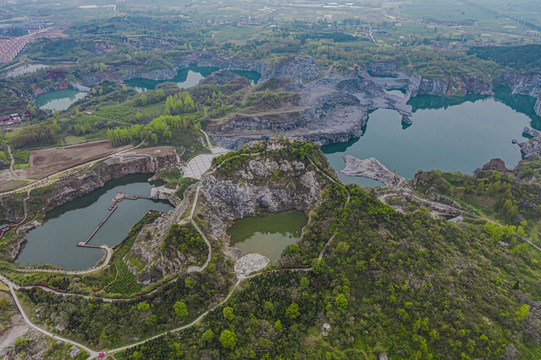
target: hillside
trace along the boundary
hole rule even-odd
[[[344,186],[320,172],[322,154],[311,145],[282,142],[282,150],[266,151],[260,147],[249,147],[215,161],[216,170],[201,181],[202,192],[236,186],[281,187],[291,181],[280,175],[247,180],[257,167],[255,163],[270,163],[279,153],[283,162],[310,163],[312,169],[330,182],[310,213],[310,219],[298,243],[287,247],[278,266],[233,285],[231,262],[224,255],[213,228],[223,228],[215,221],[231,210],[216,208],[214,215],[208,198],[198,205],[195,220],[214,241],[211,264],[201,273],[181,274],[179,280],[160,288],[150,296],[127,302],[108,303],[95,299],[55,295],[38,290],[27,291],[28,306],[40,310],[40,317],[35,320],[51,329],[64,329],[61,334],[99,348],[114,348],[128,341],[143,338],[188,323],[206,309],[218,306],[199,323],[116,354],[116,359],[219,359],[223,358],[374,359],[385,353],[391,359],[532,359],[541,355],[541,297],[539,252],[521,241],[526,231],[521,227],[500,227],[482,219],[468,218],[462,224],[431,217],[429,212],[412,203],[408,213],[401,213],[377,200],[377,194],[352,186]],[[253,193],[245,191],[245,203],[250,204]],[[176,308],[179,301],[187,307],[185,312]],[[532,171],[537,174],[537,163],[531,163]],[[95,317],[107,322],[95,323]],[[224,189],[221,196],[232,192]]]

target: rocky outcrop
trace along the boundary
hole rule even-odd
[[[541,131],[536,130],[528,127],[524,127],[523,132],[523,134],[527,135],[529,137],[541,137]]]
[[[483,170],[496,171],[504,173],[510,172],[509,171],[506,167],[505,163],[502,159],[498,158],[494,158],[496,159],[492,159],[482,167]]]
[[[318,78],[322,73],[321,68],[317,65],[312,57],[306,56],[291,56],[277,63],[269,70],[262,74],[260,81],[265,81],[273,77],[280,78],[287,78],[294,82],[300,84],[308,80],[312,80]]]
[[[541,137],[537,137],[529,140],[525,142],[518,142],[517,144],[520,148],[521,153],[522,157],[529,159],[534,159],[540,156],[541,156]]]
[[[502,85],[511,88],[513,94],[519,94],[528,95],[532,97],[537,97],[541,91],[541,74],[524,74],[516,72],[508,72],[504,73],[498,83],[498,85]]]
[[[175,168],[179,166],[176,154],[169,154],[167,155],[148,156],[130,161],[122,162],[118,162],[111,160],[100,166],[95,167],[90,171],[61,183],[55,187],[50,196],[46,198],[46,204],[45,208],[48,210],[68,202],[76,198],[89,193],[105,185],[105,183],[111,180],[123,177],[130,174],[143,173],[155,173],[158,168],[162,169]]]
[[[397,75],[398,64],[389,62],[375,62],[367,65],[366,70],[371,76],[384,77],[396,77]]]
[[[198,194],[194,217],[210,241],[229,245],[229,237],[227,230],[234,220],[256,214],[261,211],[277,212],[292,209],[308,212],[321,200],[322,192],[328,185],[330,180],[311,164],[308,158],[302,161],[288,152],[282,153],[285,149],[280,145],[272,150],[267,149],[265,154],[246,155],[207,173],[198,184],[194,185],[185,192],[184,200],[173,210],[162,216],[139,234],[130,252],[147,264],[143,270],[136,273],[140,282],[153,282],[169,274],[187,270],[179,257],[170,258],[160,250],[160,245],[172,225],[179,222],[185,223],[197,193]],[[224,252],[231,258],[236,258],[237,252],[227,247]],[[330,166],[323,155],[317,158],[330,170]]]
[[[104,186],[108,181],[126,176],[127,175],[139,173],[155,173],[157,169],[167,170],[177,168],[180,166],[178,158],[176,154],[163,154],[154,156],[147,155],[128,161],[121,161],[117,158],[112,158],[102,164],[96,166],[80,175],[69,177],[64,180],[53,185],[48,189],[39,193],[39,195],[32,194],[34,197],[39,196],[40,201],[32,198],[29,202],[29,212],[32,213],[39,211],[47,212],[74,199],[89,193]],[[5,252],[13,259],[17,256],[20,246],[25,240],[25,233],[36,226],[36,222],[26,224],[20,228],[13,243],[6,247]],[[10,200],[0,197],[0,207],[4,203]],[[22,218],[23,214],[16,214],[15,220]],[[35,208],[34,204],[40,204],[41,208]]]
[[[534,109],[536,114],[539,116],[541,116],[541,94],[540,92],[537,98],[537,101],[536,101]]]
[[[419,88],[416,94],[425,95],[446,95],[448,88],[449,84],[445,81],[437,80],[422,79],[420,83]]]
[[[135,78],[139,78],[158,81],[169,80],[174,78],[177,74],[177,69],[159,69],[157,70],[153,70],[149,71],[145,70],[138,70],[130,74],[126,75],[122,77],[123,80],[127,80]]]
[[[244,82],[244,86],[251,86],[250,82],[246,78],[238,76],[229,70],[222,69],[213,73],[206,78],[201,80],[199,84],[212,85],[224,85],[230,82],[238,79]]]
[[[174,60],[174,66],[178,69],[187,68],[191,66],[204,67],[214,67],[227,70],[246,71],[254,71],[262,74],[267,71],[267,64],[262,62],[248,60],[235,58],[225,58],[221,57],[214,51],[208,51],[206,52],[200,52],[185,56],[180,57]]]
[[[365,159],[359,159],[349,155],[346,155],[341,157],[345,163],[345,168],[339,172],[349,176],[354,176],[363,177],[379,181],[383,183],[387,186],[396,186],[402,182],[403,178],[391,171],[376,159],[372,157]]]
[[[87,75],[83,76],[82,82],[84,86],[88,87],[92,87],[99,83],[103,81],[109,81],[117,83],[121,83],[122,81],[121,77],[114,71],[100,71],[96,72],[93,72]]]

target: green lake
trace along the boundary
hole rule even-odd
[[[53,91],[41,94],[36,98],[36,106],[40,109],[53,110],[58,110],[60,111],[68,109],[72,104],[79,100],[84,98],[86,94],[85,92],[81,92],[73,89],[64,89],[62,90]]]
[[[302,229],[307,223],[307,217],[303,212],[295,210],[290,210],[277,213],[269,213],[264,215],[252,217],[246,217],[235,221],[234,225],[229,231],[231,238],[231,245],[241,250],[242,254],[258,253],[267,257],[273,262],[279,259],[283,250],[290,245],[295,243],[302,233]]]
[[[401,117],[396,111],[381,109],[371,113],[363,135],[346,143],[333,144],[322,147],[333,168],[338,171],[345,167],[341,156],[347,154],[361,159],[374,157],[390,169],[407,178],[412,178],[417,170],[440,169],[446,171],[459,171],[471,174],[477,168],[481,167],[492,158],[500,158],[505,161],[508,168],[514,167],[521,158],[519,147],[511,143],[513,139],[525,141],[522,131],[525,126],[541,130],[541,118],[533,113],[533,102],[526,96],[516,95],[512,96],[503,90],[498,90],[495,97],[470,96],[457,98],[451,97],[419,96],[409,101],[413,108],[412,126],[404,126],[401,122]],[[352,177],[338,174],[345,183],[356,183],[362,186],[376,186],[379,182],[359,177]]]
[[[173,79],[167,80],[152,80],[140,78],[136,78],[128,80],[125,82],[128,88],[141,92],[154,89],[159,84],[167,82],[175,82],[179,88],[189,88],[197,85],[199,81],[207,77],[216,71],[220,70],[219,68],[209,67],[191,67],[185,69],[179,70],[177,74]],[[252,71],[231,71],[236,74],[245,77],[253,84],[257,83],[261,76],[258,72]]]
[[[26,266],[34,266],[42,264],[49,264],[72,270],[78,270],[87,269],[95,265],[104,254],[102,249],[76,247],[77,243],[86,239],[106,215],[116,193],[121,192],[131,195],[140,195],[149,196],[153,185],[147,182],[150,175],[130,175],[120,179],[110,181],[103,187],[88,194],[56,208],[48,213],[43,224],[29,231],[26,240],[15,263]],[[129,232],[132,226],[136,223],[150,210],[165,212],[173,208],[168,202],[145,199],[131,200],[127,199],[118,203],[118,208],[91,240],[89,244],[99,245],[104,244],[112,246],[119,244]]]

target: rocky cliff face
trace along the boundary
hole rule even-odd
[[[274,77],[279,78],[287,78],[296,83],[302,83],[303,81],[315,79],[320,76],[322,72],[320,67],[315,62],[313,58],[308,56],[291,56],[274,65],[274,67],[263,74],[260,80],[262,82]]]
[[[105,185],[105,183],[111,180],[123,177],[130,174],[143,173],[155,173],[158,168],[172,169],[179,167],[179,162],[176,154],[161,155],[144,157],[130,161],[121,162],[114,158],[107,161],[103,164],[97,166],[79,176],[70,177],[60,182],[56,183],[48,190],[40,190],[38,195],[32,193],[33,197],[39,196],[43,201],[43,209],[33,208],[34,204],[39,203],[32,200],[29,201],[29,211],[31,212],[40,210],[49,211],[76,198],[87,194]],[[23,213],[10,213],[6,221],[17,222],[23,217]],[[9,203],[9,198],[5,197],[0,197],[0,206]]]
[[[127,175],[139,173],[155,173],[158,168],[163,169],[178,167],[178,160],[175,154],[151,156],[125,162],[116,162],[113,160],[108,160],[104,165],[99,166],[88,172],[80,176],[61,183],[57,185],[51,195],[46,198],[46,208],[51,209],[91,192],[105,185],[106,182],[123,177]]]
[[[535,110],[535,113],[539,116],[541,116],[541,93],[540,93],[537,98],[537,99],[534,110]]]
[[[345,142],[352,138],[362,136],[363,128],[367,122],[369,111],[381,108],[394,109],[407,118],[411,113],[411,106],[406,104],[408,98],[387,94],[381,85],[377,84],[365,71],[349,73],[345,75],[327,74],[322,79],[305,84],[294,83],[292,90],[299,94],[299,101],[283,109],[277,109],[271,113],[267,112],[260,115],[247,115],[233,114],[220,124],[212,125],[208,128],[216,142],[221,146],[231,149],[237,149],[247,142],[255,140],[267,139],[271,136],[279,134],[292,137],[296,137],[322,145],[337,142]],[[291,72],[299,64],[293,61],[291,69],[282,71],[282,75]]]
[[[177,69],[161,69],[149,71],[137,69],[133,73],[129,74],[122,77],[123,80],[127,80],[135,78],[140,78],[158,81],[169,80],[174,78],[177,74]]]
[[[528,95],[536,98],[541,91],[541,74],[523,74],[516,72],[509,72],[502,75],[497,84],[509,87],[512,91],[512,94],[519,94]]]
[[[199,195],[194,217],[202,225],[202,229],[211,242],[220,241],[228,247],[229,241],[228,228],[234,220],[263,211],[277,212],[292,209],[308,212],[321,200],[322,192],[331,181],[312,165],[308,159],[300,160],[293,154],[287,152],[279,154],[280,146],[263,154],[259,154],[234,159],[229,166],[225,163],[215,171],[207,173],[197,185],[193,185],[185,194],[184,200],[172,211],[166,214],[141,232],[130,252],[148,265],[136,274],[140,282],[153,282],[169,274],[188,270],[178,257],[171,258],[160,250],[160,245],[172,225],[185,220],[190,211],[199,185]],[[318,159],[326,169],[331,169],[325,157],[321,153]],[[236,252],[226,246],[225,253],[232,258],[236,258]]]
[[[216,52],[212,51],[207,52],[200,52],[186,56],[180,57],[174,61],[174,64],[178,69],[187,68],[191,66],[206,67],[216,67],[221,69],[243,71],[255,71],[261,74],[265,73],[267,70],[267,64],[260,62],[234,58],[222,58],[218,56]]]
[[[521,155],[525,158],[530,159],[534,159],[541,156],[541,137],[537,137],[529,140],[525,142],[520,142],[516,144],[520,147]]]
[[[398,66],[396,63],[386,62],[374,62],[376,63],[371,63],[366,66],[366,70],[371,76],[386,77],[396,77],[397,75]]]
[[[85,173],[79,176],[70,178],[55,184],[49,189],[39,192],[38,196],[34,191],[30,200],[28,203],[30,212],[41,211],[49,211],[76,198],[87,194],[105,185],[108,181],[126,176],[127,175],[139,173],[155,173],[157,169],[170,169],[177,168],[180,164],[176,154],[149,156],[130,161],[121,162],[113,158]],[[27,224],[18,231],[16,237],[12,243],[6,246],[5,253],[9,256],[11,260],[17,256],[20,246],[25,240],[25,236],[26,232],[38,224],[34,223],[29,225]],[[37,196],[43,200],[43,207],[39,209],[34,208],[33,204]],[[5,219],[14,222],[20,221],[24,214],[12,214],[14,219]],[[4,198],[0,198],[0,206],[8,201]]]

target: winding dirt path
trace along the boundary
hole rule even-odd
[[[145,343],[162,336],[167,333],[174,333],[188,328],[200,323],[202,319],[217,308],[226,303],[231,297],[242,281],[256,277],[270,272],[287,271],[299,272],[302,271],[313,271],[312,267],[307,268],[280,269],[257,273],[239,279],[232,287],[224,299],[200,315],[190,323],[182,326],[156,335],[141,341],[105,351],[100,351],[109,354],[114,354]],[[25,289],[29,287],[20,287],[0,274],[0,279],[7,284],[21,314],[28,325],[35,330],[56,340],[64,342],[68,344],[74,345],[84,350],[90,354],[89,360],[97,358],[100,352],[92,350],[84,345],[68,339],[60,337],[33,324],[27,316],[19,300],[16,295],[15,290]],[[191,212],[188,219],[200,234],[203,238],[209,248],[207,260],[203,266],[193,271],[203,271],[209,263],[212,257],[212,246],[197,224],[193,221],[192,217],[198,201],[200,187],[198,186],[196,192]],[[335,237],[340,228],[339,225],[325,244],[319,255],[319,259],[322,258]],[[64,296],[81,296],[87,298],[90,297],[85,295],[63,293],[48,288],[40,287],[38,288]],[[332,182],[338,184],[338,182],[327,174],[310,160],[310,162]],[[351,197],[348,190],[348,198],[344,206],[344,211],[350,201]],[[50,270],[56,272],[68,273],[66,271],[56,270]],[[96,271],[97,268],[86,270],[86,272]],[[105,261],[101,266],[105,266],[110,261]],[[218,169],[222,164],[210,172],[212,173]],[[116,299],[102,299],[106,301],[113,301]],[[129,299],[117,299],[120,301]],[[259,153],[254,153],[253,155],[259,155]],[[81,275],[81,272],[76,273]]]

